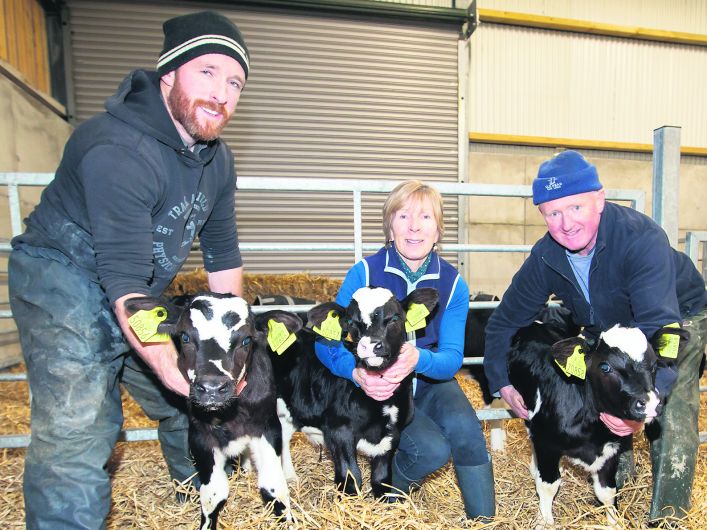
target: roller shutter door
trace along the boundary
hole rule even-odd
[[[223,136],[235,153],[238,176],[368,179],[422,179],[428,181],[457,182],[457,29],[453,24],[297,10],[246,7],[198,2],[125,2],[68,0],[71,35],[71,71],[77,124],[103,110],[103,102],[132,68],[153,69],[162,45],[162,22],[169,17],[211,7],[234,19],[244,34],[251,52],[251,74],[235,115]],[[352,200],[348,194],[280,193],[242,191],[236,192],[240,242],[353,243]],[[243,252],[248,272],[283,273],[303,271],[341,277],[354,261],[353,252],[304,253]],[[363,195],[364,243],[383,242],[380,226],[381,195]],[[457,200],[445,199],[446,242],[457,242]],[[200,257],[190,257],[189,266],[200,266]],[[444,255],[456,263],[456,254]]]

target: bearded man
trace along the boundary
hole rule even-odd
[[[233,154],[219,136],[234,111],[249,73],[249,53],[240,31],[228,18],[209,10],[174,18],[164,22],[164,49],[157,63],[157,72],[138,70],[131,72],[105,104],[106,111],[81,124],[70,137],[54,179],[26,221],[26,231],[13,239],[9,267],[10,304],[20,335],[32,396],[32,435],[25,462],[24,491],[27,529],[103,529],[110,507],[111,485],[106,466],[122,426],[121,381],[151,419],[159,420],[159,439],[172,479],[183,482],[194,474],[188,451],[184,405],[189,386],[177,368],[175,347],[169,342],[140,341],[128,323],[122,301],[135,296],[159,296],[180,269],[198,235],[211,291],[242,295],[242,262],[238,246],[234,204],[236,180]]]

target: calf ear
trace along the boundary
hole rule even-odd
[[[281,310],[272,310],[255,316],[255,326],[258,331],[268,333],[268,321],[273,320],[284,325],[289,333],[296,333],[303,327],[303,323],[300,317],[292,313]]]
[[[312,308],[308,313],[308,320],[307,327],[312,329],[317,333],[327,339],[340,341],[342,336],[345,336],[348,331],[345,331],[346,325],[341,321],[347,310],[335,302],[326,302]]]
[[[157,328],[157,332],[170,334],[179,319],[182,308],[169,301],[160,298],[145,296],[147,297],[136,297],[125,300],[124,305],[126,312],[131,316],[140,311],[151,311],[157,308],[162,308],[166,313],[166,317],[159,324]]]
[[[403,306],[407,311],[413,303],[424,305],[430,313],[438,304],[439,296],[437,289],[427,287],[416,289],[412,292],[401,302]]]
[[[679,324],[675,323],[661,328],[657,330],[651,339],[651,344],[656,353],[659,357],[667,360],[672,359],[677,359],[679,353],[683,350],[690,338],[690,334],[687,330],[680,328]]]
[[[282,310],[272,310],[255,316],[255,327],[258,332],[259,336],[265,336],[270,349],[280,355],[286,351],[296,340],[295,333],[302,328],[302,322],[299,316]]]
[[[572,337],[570,338],[561,340],[553,344],[550,352],[556,363],[567,376],[575,376],[581,379],[585,379],[586,369],[585,354],[587,350],[587,346],[584,340],[579,337]]]

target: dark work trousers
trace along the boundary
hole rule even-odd
[[[660,433],[657,439],[652,442],[650,448],[653,476],[653,492],[649,519],[655,521],[665,517],[683,517],[691,506],[691,495],[699,446],[698,420],[700,403],[699,388],[699,365],[705,350],[705,342],[707,338],[707,308],[703,308],[701,312],[684,320],[682,328],[690,332],[690,339],[680,355],[678,362],[678,379],[657,421],[660,425]]]
[[[8,266],[11,309],[18,328],[31,391],[31,440],[25,459],[24,490],[27,529],[97,529],[105,527],[111,500],[111,484],[106,465],[116,443],[123,421],[119,382],[121,381],[151,419],[159,421],[159,439],[172,478],[183,482],[194,472],[189,455],[187,441],[188,424],[185,412],[185,399],[165,389],[147,366],[127,344],[101,287],[72,265],[64,255],[54,250],[26,246],[11,252]]]
[[[414,397],[415,413],[413,420],[401,433],[400,444],[393,461],[396,475],[409,482],[419,484],[428,475],[444,466],[451,457],[454,466],[475,466],[488,463],[490,459],[480,423],[472,406],[456,380],[453,379],[445,382],[420,384]]]

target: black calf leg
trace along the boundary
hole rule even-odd
[[[389,451],[383,455],[377,456],[372,458],[370,463],[371,467],[371,477],[372,493],[374,497],[378,498],[382,497],[391,491],[392,477],[392,463],[393,451]]]

